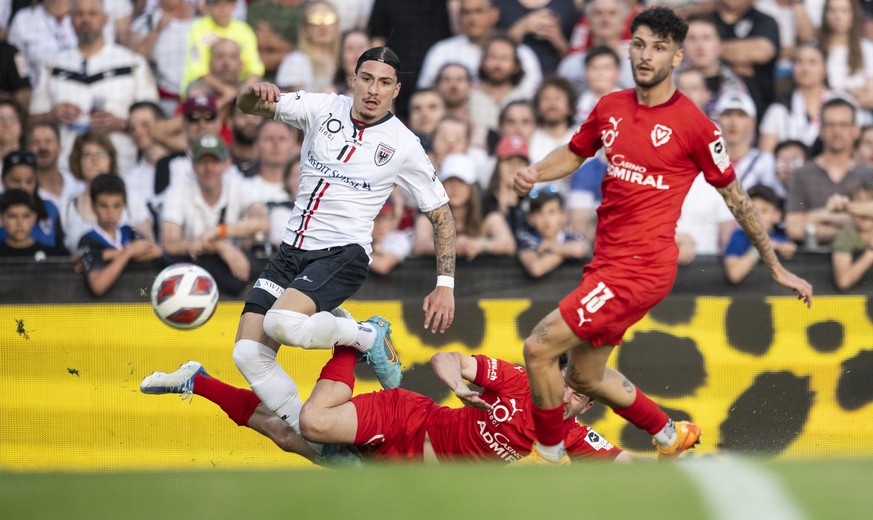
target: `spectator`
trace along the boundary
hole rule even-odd
[[[534,107],[528,100],[516,100],[509,103],[501,110],[498,121],[497,138],[501,136],[519,136],[526,140],[530,139],[536,129],[536,116]]]
[[[470,114],[469,101],[473,86],[473,76],[465,66],[456,62],[448,62],[439,69],[434,83],[434,87],[444,100],[446,107],[446,115],[463,120],[470,120]],[[480,137],[478,145],[484,145],[484,136]],[[474,144],[478,141],[474,137]]]
[[[281,122],[260,118],[260,124],[256,129],[254,142],[255,154],[259,159],[257,174],[248,178],[244,184],[244,188],[253,201],[264,204],[279,202],[294,201],[290,194],[296,194],[296,187],[287,186],[286,173],[290,166],[293,157],[299,157],[300,145],[298,138],[300,131],[294,127]]]
[[[569,192],[566,205],[568,212],[568,227],[571,233],[585,237],[593,243],[595,238],[597,219],[596,211],[602,200],[601,185],[607,171],[606,159],[603,153],[597,153],[594,157],[584,162],[570,178]]]
[[[602,96],[619,89],[619,83],[621,67],[619,55],[609,47],[603,46],[596,46],[586,53],[584,60],[584,67],[585,85],[578,99],[575,109],[575,118],[578,123],[586,120],[588,116]]]
[[[516,135],[507,135],[500,140],[495,151],[496,161],[494,169],[488,182],[483,202],[483,210],[486,215],[495,212],[501,213],[508,223],[513,237],[517,237],[519,232],[526,227],[526,214],[522,207],[520,198],[514,190],[513,185],[515,174],[523,168],[530,165],[528,142],[523,138]]]
[[[860,132],[860,136],[856,145],[857,153],[857,159],[860,164],[869,167],[873,167],[873,126],[863,126]]]
[[[65,251],[64,245],[64,235],[58,208],[53,202],[40,198],[36,174],[36,159],[33,153],[22,150],[16,150],[5,155],[3,160],[2,189],[4,191],[16,189],[26,191],[33,199],[36,216],[36,220],[30,231],[30,236],[39,244],[50,247],[57,251]],[[0,240],[5,236],[4,228],[0,228]]]
[[[333,81],[333,89],[340,94],[349,94],[355,74],[354,72],[358,57],[370,48],[369,38],[366,32],[361,29],[352,29],[343,32],[340,39],[340,52],[339,61]],[[342,24],[343,19],[341,16],[340,20]]]
[[[630,9],[628,0],[593,0],[585,3],[584,11],[589,32],[590,42],[584,49],[573,52],[564,57],[560,63],[557,73],[573,82],[575,88],[581,92],[588,88],[588,80],[583,73],[587,68],[588,54],[594,49],[599,47],[610,49],[619,59],[619,65],[617,82],[624,87],[633,87],[633,78],[628,57],[629,40],[627,29],[627,22]]]
[[[126,206],[132,214],[143,215],[151,215],[148,205],[154,195],[156,163],[163,158],[169,155],[167,148],[156,141],[153,136],[154,128],[165,118],[159,105],[153,102],[139,102],[132,105],[130,109],[128,121],[128,132],[137,149],[137,159],[135,164],[132,168],[121,172],[121,176],[125,183],[126,193]]]
[[[58,54],[75,48],[77,44],[77,37],[71,22],[70,11],[70,0],[42,0],[20,10],[15,15],[9,27],[8,42],[19,50],[24,57],[28,68],[27,75],[30,79],[32,85],[36,85],[43,70],[51,59]]]
[[[822,105],[830,99],[836,97],[827,86],[827,74],[823,55],[820,49],[810,45],[798,45],[795,52],[793,75],[795,88],[789,99],[780,100],[769,107],[764,115],[760,126],[759,149],[765,152],[772,152],[778,142],[788,140],[798,140],[811,148],[820,134],[820,116]]]
[[[556,76],[550,76],[543,80],[534,97],[534,105],[537,116],[537,128],[532,135],[529,142],[530,150],[530,158],[533,163],[541,160],[550,152],[560,145],[567,144],[576,130],[574,117],[578,96],[572,84],[566,79]]]
[[[774,85],[775,65],[780,52],[779,29],[775,20],[754,7],[754,0],[716,0],[715,16],[722,42],[722,57],[744,81],[752,98],[756,104],[756,110],[762,113],[773,102],[775,90]]]
[[[446,0],[375,0],[368,24],[367,30],[371,38],[371,47],[387,46],[396,51],[407,72],[401,77],[404,85],[395,101],[395,113],[404,121],[408,116],[408,100],[414,89],[409,87],[418,85],[418,79],[426,53],[437,42],[451,36],[448,7]]]
[[[271,250],[281,245],[286,230],[286,226],[291,214],[298,189],[301,171],[300,156],[298,154],[293,156],[285,166],[283,172],[283,190],[290,200],[281,202],[268,202],[266,205],[269,215],[269,230],[270,228],[268,243]],[[290,125],[283,125],[292,128]]]
[[[748,93],[748,89],[742,79],[723,58],[723,45],[719,29],[719,25],[713,17],[708,15],[698,15],[688,18],[688,33],[683,45],[683,49],[685,53],[685,62],[681,70],[689,68],[696,68],[700,70],[704,78],[708,96],[703,105],[703,111],[713,120],[717,115],[715,108],[719,98],[723,95],[735,92]]]
[[[821,111],[821,138],[823,150],[816,158],[791,174],[786,207],[786,230],[790,239],[797,241],[806,241],[806,249],[815,249],[832,241],[841,227],[849,222],[848,216],[829,213],[825,205],[830,195],[839,194],[846,195],[854,188],[863,184],[873,184],[873,170],[854,163],[854,144],[860,132],[855,118],[856,108],[845,99],[835,98],[825,103]]]
[[[481,254],[507,256],[515,254],[516,244],[506,220],[500,212],[495,211],[483,216],[481,195],[478,187],[474,160],[463,154],[451,154],[445,158],[439,170],[439,177],[446,190],[456,229],[456,247],[457,255],[471,261]],[[433,227],[428,219],[423,215],[418,215],[415,226],[415,238],[414,253],[420,255],[433,255]]]
[[[863,15],[860,2],[855,0],[826,0],[818,40],[826,58],[828,84],[834,92],[854,98],[863,109],[873,109],[873,43],[863,37]]]
[[[373,7],[373,0],[329,0],[340,15],[340,31],[345,32],[356,30],[363,30],[365,29]]]
[[[761,221],[772,241],[774,249],[781,258],[789,260],[793,257],[797,249],[797,245],[788,239],[778,227],[782,220],[782,200],[773,189],[764,185],[756,185],[748,189],[748,194],[756,209]],[[731,284],[739,284],[754,268],[761,261],[758,252],[741,228],[736,228],[731,236],[725,251],[723,263],[727,279]]]
[[[428,151],[428,155],[434,166],[435,170],[440,171],[443,161],[451,154],[466,154],[470,151],[471,123],[448,117],[444,117],[437,125],[434,131],[431,149]]]
[[[17,102],[12,99],[4,99],[0,98],[0,157],[5,157],[10,151],[21,149],[23,145],[23,127],[21,119],[22,112],[20,107]]]
[[[802,142],[795,140],[787,140],[781,142],[777,145],[774,153],[776,166],[775,169],[777,178],[779,182],[779,187],[776,191],[778,196],[783,193],[787,196],[791,176],[794,171],[804,165],[809,160],[808,149]]]
[[[67,207],[69,201],[79,195],[84,189],[84,184],[73,176],[71,172],[65,167],[61,167],[59,162],[61,153],[60,132],[54,124],[48,123],[38,123],[30,127],[28,142],[28,149],[36,156],[36,169],[38,192],[41,198],[52,201],[59,209]]]
[[[259,56],[264,65],[266,78],[272,78],[276,75],[283,58],[297,48],[305,0],[256,0],[249,4],[246,13],[246,22],[254,30],[257,40]]]
[[[264,66],[258,54],[257,40],[254,31],[246,23],[233,18],[233,13],[236,0],[206,0],[204,7],[205,15],[193,23],[187,35],[187,51],[185,57],[185,69],[180,92],[187,92],[187,86],[194,80],[209,74],[209,65],[211,58],[211,46],[219,39],[224,38],[235,42],[239,45],[243,67],[238,80],[247,85],[259,80],[264,74]]]
[[[520,235],[518,257],[522,266],[530,277],[539,278],[553,271],[568,260],[579,260],[591,254],[591,245],[588,240],[580,236],[569,235],[565,230],[569,215],[565,209],[563,196],[555,189],[549,187],[543,190],[532,190],[528,196],[530,203],[527,218],[529,229]]]
[[[68,150],[76,136],[89,129],[108,134],[118,153],[119,164],[124,169],[131,167],[135,160],[135,147],[124,131],[130,106],[136,101],[157,101],[157,91],[154,79],[145,60],[128,49],[105,39],[103,32],[107,19],[101,0],[76,0],[71,11],[72,22],[78,41],[78,47],[55,54],[49,62],[45,73],[41,75],[33,94],[30,109],[33,121],[51,121],[61,124],[61,141],[63,150]]]
[[[471,93],[470,100],[470,120],[480,126],[490,129],[496,129],[498,124],[500,111],[508,102],[515,100],[524,99],[528,97],[519,87],[524,74],[518,56],[516,43],[510,38],[504,35],[498,34],[488,38],[483,47],[482,59],[478,75],[480,83]]]
[[[448,63],[459,63],[466,67],[472,77],[476,75],[480,67],[484,48],[490,37],[495,36],[495,29],[500,13],[493,0],[460,0],[460,34],[440,41],[433,45],[425,58],[418,81],[419,89],[433,86],[442,67]],[[542,70],[535,52],[526,45],[518,45],[517,53],[520,66],[524,73],[518,87],[524,98],[532,97],[542,78]]]
[[[233,116],[231,122],[233,137],[230,151],[233,164],[246,177],[257,176],[260,157],[256,145],[258,129],[264,119],[260,116],[244,113],[236,107],[234,102],[229,107],[232,111]],[[286,160],[289,156],[280,158]]]
[[[835,284],[838,290],[845,291],[853,287],[863,278],[873,265],[873,217],[868,213],[855,211],[855,207],[865,204],[869,207],[873,199],[873,185],[864,184],[854,188],[849,192],[848,200],[837,205],[829,201],[828,206],[835,211],[851,215],[851,222],[841,229],[834,240],[832,255],[832,267]]]
[[[387,275],[413,253],[414,232],[411,226],[400,230],[403,210],[394,203],[390,196],[376,217],[374,223],[370,271],[383,276]]]
[[[560,59],[569,52],[569,39],[578,17],[574,0],[553,0],[533,2],[518,0],[494,0],[494,4],[499,10],[500,14],[497,27],[507,32],[515,41],[528,45],[536,54],[542,67],[543,75],[556,74]]]
[[[715,188],[707,183],[703,175],[698,175],[692,184],[682,206],[681,216],[678,220],[676,229],[677,241],[680,251],[680,264],[687,265],[700,255],[713,256],[722,254],[727,243],[736,226],[736,222],[731,212],[726,205],[723,198]]]
[[[185,71],[185,61],[183,57],[187,50],[187,35],[195,20],[196,10],[193,3],[182,0],[159,0],[159,5],[153,11],[143,14],[132,23],[132,48],[151,64],[153,73],[156,80],[161,106],[165,114],[174,114],[180,101],[180,93]]]
[[[775,159],[773,154],[762,152],[752,145],[755,139],[756,111],[753,100],[747,95],[739,93],[731,93],[720,98],[717,108],[718,116],[718,121],[727,150],[738,180],[743,188],[747,190],[756,185],[762,184],[775,190],[781,189],[775,170]]]
[[[236,175],[228,175],[228,170],[232,167],[227,147],[217,135],[207,134],[196,139],[193,145],[193,163],[196,179],[182,179],[170,187],[162,209],[161,244],[167,263],[187,261],[201,265],[214,276],[220,291],[237,296],[244,290],[251,276],[251,259],[248,252],[240,248],[239,241],[269,231],[269,223],[265,220],[244,217],[252,202],[242,185],[243,179]]]
[[[805,5],[803,0],[756,0],[755,7],[765,14],[771,16],[777,23],[779,30],[780,51],[776,65],[775,92],[777,98],[790,93],[791,64],[796,44],[813,41],[815,35],[811,25],[803,25],[809,23]],[[805,19],[798,25],[798,18]]]
[[[91,204],[90,189],[93,180],[101,173],[119,174],[116,150],[106,135],[90,129],[77,137],[69,156],[69,167],[74,177],[83,183],[84,188],[80,194],[68,202],[66,206],[60,207],[61,220],[65,233],[65,247],[72,252],[76,250],[80,238],[96,224],[96,215]],[[148,215],[137,215],[137,223],[142,231],[150,233],[150,220]],[[130,222],[131,218],[126,214],[125,223]]]
[[[709,107],[710,97],[710,93],[707,88],[705,79],[701,69],[694,67],[686,67],[674,72],[675,81],[678,90],[687,97],[703,112],[709,117],[715,118],[717,114],[714,107]]]
[[[3,73],[0,77],[0,98],[10,98],[15,100],[20,106],[27,107],[30,101],[32,86],[26,62],[23,56],[16,47],[8,43],[4,39],[0,38],[0,69]]]
[[[37,225],[37,207],[33,196],[25,191],[17,189],[11,189],[0,195],[0,223],[5,231],[5,236],[0,243],[0,257],[28,257],[40,262],[48,256],[66,255],[67,251],[58,249],[35,241],[31,235],[31,230]]]
[[[78,257],[81,261],[86,282],[91,292],[98,297],[104,295],[116,282],[130,261],[150,261],[160,258],[161,250],[153,240],[144,237],[130,226],[122,223],[126,205],[126,193],[124,181],[116,174],[104,173],[97,176],[91,184],[90,191],[91,204],[96,215],[96,225],[81,237],[78,243]]]
[[[240,89],[244,84],[240,77],[243,69],[243,64],[241,56],[241,47],[234,41],[222,38],[217,40],[210,48],[209,71],[202,79],[212,89],[220,114],[225,121],[232,121],[235,100]]]
[[[431,149],[432,139],[435,131],[438,124],[442,121],[446,114],[446,109],[445,102],[438,92],[432,89],[425,89],[415,92],[411,97],[409,103],[409,128],[421,139],[423,147],[427,150]]]

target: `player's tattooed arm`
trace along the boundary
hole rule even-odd
[[[454,277],[456,257],[455,242],[456,235],[455,230],[455,223],[448,204],[446,204],[425,214],[433,226],[433,234],[435,254],[437,263],[437,275]]]
[[[752,244],[758,251],[764,264],[772,271],[780,265],[768,233],[762,223],[755,207],[745,190],[741,186],[735,179],[730,185],[718,189],[732,213]]]

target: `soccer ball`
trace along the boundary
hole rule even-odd
[[[206,323],[214,313],[219,297],[216,281],[206,270],[196,265],[187,263],[177,263],[164,268],[156,277],[151,289],[151,302],[156,315],[166,324],[177,329],[194,329]]]

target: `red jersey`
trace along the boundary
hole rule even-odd
[[[678,91],[664,104],[652,107],[637,103],[635,88],[604,95],[570,141],[569,149],[581,157],[592,157],[601,146],[606,153],[607,172],[602,184],[602,202],[599,208],[594,254],[611,260],[633,257],[655,264],[676,262],[678,251],[675,241],[675,229],[684,199],[695,177],[702,171],[707,181],[717,188],[725,187],[736,178],[720,130],[685,96]]]
[[[512,462],[522,458],[530,453],[535,437],[533,418],[531,413],[533,406],[526,370],[505,361],[476,354],[477,372],[474,383],[484,389],[481,398],[494,406],[490,411],[467,407],[459,408],[435,407],[428,411],[427,432],[439,462],[460,461],[484,461],[497,459]],[[622,450],[612,445],[589,427],[580,424],[574,419],[565,421],[565,447],[572,458],[589,458],[614,459]]]

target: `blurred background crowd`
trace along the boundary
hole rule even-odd
[[[389,45],[402,59],[401,91],[393,110],[419,136],[447,190],[457,229],[460,261],[486,256],[515,256],[530,277],[544,276],[566,261],[584,262],[592,254],[601,182],[609,168],[602,157],[592,158],[570,177],[537,187],[523,200],[512,191],[513,173],[567,142],[603,94],[634,86],[627,56],[630,19],[647,5],[623,0],[0,0],[0,155],[3,159],[0,204],[0,256],[38,262],[52,255],[69,259],[98,297],[109,289],[129,262],[194,260],[213,272],[223,292],[238,295],[256,275],[252,261],[269,255],[280,244],[296,191],[303,134],[291,126],[242,113],[234,107],[237,93],[252,82],[271,81],[282,89],[344,94],[350,89],[357,57],[370,46]],[[739,180],[750,193],[781,257],[789,259],[798,251],[821,254],[832,263],[837,289],[855,286],[873,262],[873,0],[662,0],[689,20],[683,63],[674,75],[677,87],[719,125]],[[739,284],[760,260],[719,196],[699,175],[685,203],[676,236],[683,265],[701,256],[722,255],[728,280]],[[433,255],[432,228],[398,191],[375,219],[372,272],[387,276],[410,255]]]

